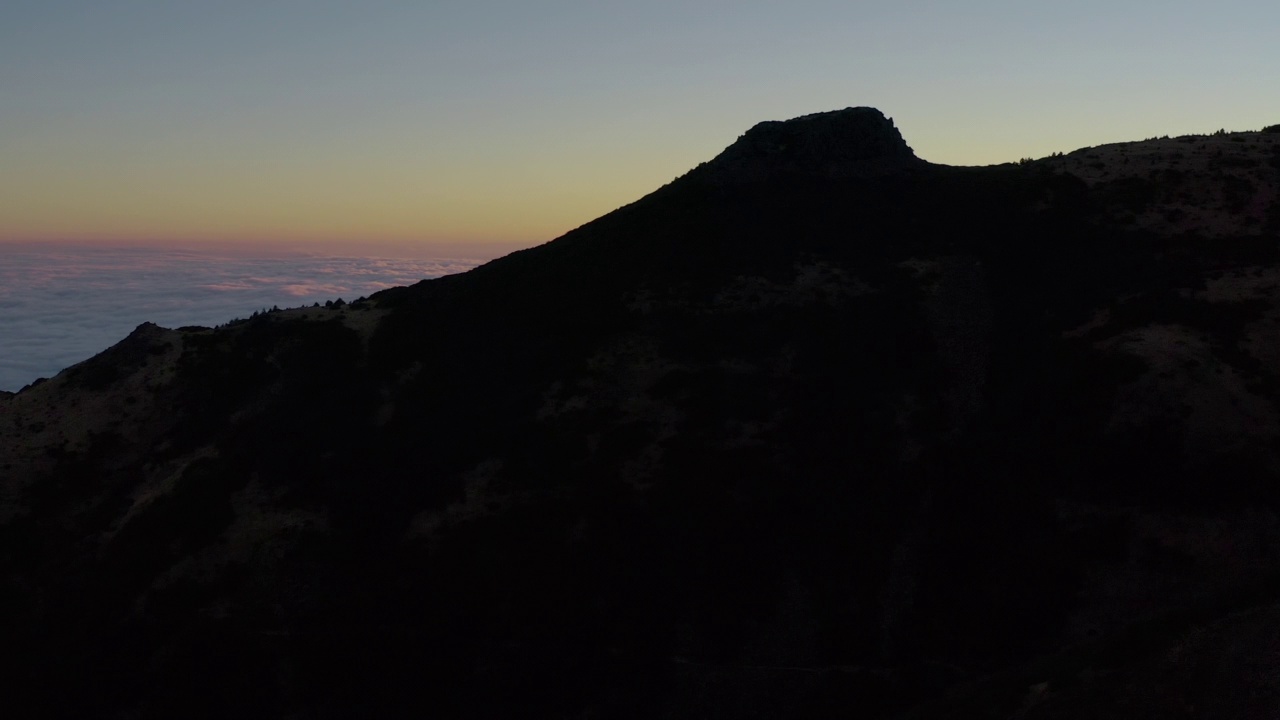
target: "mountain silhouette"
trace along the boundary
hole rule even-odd
[[[1165,717],[1191,706],[1249,717],[1280,694],[1272,641],[1280,632],[1280,488],[1280,135],[1266,132],[1159,138],[990,167],[950,167],[919,160],[887,117],[868,107],[758,124],[718,156],[651,194],[550,242],[463,272],[330,307],[273,311],[217,328],[141,326],[116,346],[18,394],[0,396],[0,667],[12,706],[41,707],[40,717],[1125,717]]]
[[[778,176],[800,174],[832,179],[876,175],[923,165],[888,118],[874,108],[861,107],[802,116],[786,122],[769,121],[758,124],[713,160],[698,169],[698,173],[710,176],[721,182],[735,184],[755,182]]]

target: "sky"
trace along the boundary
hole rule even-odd
[[[876,106],[894,119],[918,155],[935,163],[988,164],[1157,135],[1252,129],[1279,122],[1280,4],[1271,0],[1075,0],[911,0],[762,2],[755,0],[360,0],[4,0],[0,5],[0,242],[61,240],[154,244],[169,248],[212,241],[249,249],[267,242],[358,253],[362,247],[541,243],[644,195],[718,153],[756,122],[860,105]]]

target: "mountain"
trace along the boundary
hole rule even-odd
[[[0,667],[11,706],[40,708],[39,717],[888,717],[1254,717],[1280,699],[1280,572],[1280,133],[1272,131],[1151,139],[992,167],[948,167],[920,160],[879,110],[857,108],[756,125],[717,157],[649,195],[545,244],[458,274],[381,292],[358,304],[276,311],[214,329],[142,326],[106,352],[0,401]]]

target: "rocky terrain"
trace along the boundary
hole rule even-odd
[[[1270,131],[1156,139],[983,168],[942,167],[917,158],[885,116],[866,107],[756,125],[722,154],[648,196],[550,242],[464,273],[385,291],[352,306],[276,311],[214,329],[141,326],[114,348],[16,394],[0,394],[0,677],[11,707],[40,708],[32,717],[621,717],[712,718],[820,717],[1274,717],[1280,695],[1280,132]]]

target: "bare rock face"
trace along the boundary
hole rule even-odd
[[[875,108],[858,107],[807,115],[784,121],[768,121],[757,124],[717,157],[704,166],[706,172],[715,182],[732,184],[759,181],[778,176],[797,175],[831,179],[866,177],[924,165],[907,144],[891,120]]]

